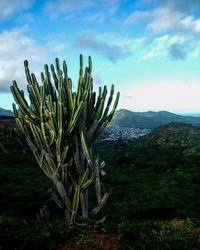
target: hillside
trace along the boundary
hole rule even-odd
[[[155,169],[165,171],[172,169],[174,169],[180,165],[184,164],[185,165],[191,166],[192,162],[196,162],[196,158],[200,160],[200,127],[196,127],[189,124],[179,123],[170,123],[170,124],[162,126],[153,130],[152,132],[128,144],[120,153],[118,158],[119,162],[132,162],[140,167],[149,167],[151,166]],[[191,163],[188,161],[191,160]]]
[[[199,181],[200,171],[199,165],[200,159],[200,127],[195,127],[191,125],[178,123],[171,123],[154,130],[150,133],[131,142],[119,141],[100,141],[95,145],[94,154],[99,154],[101,160],[105,160],[106,164],[105,169],[107,175],[101,179],[103,190],[108,191],[110,195],[106,206],[101,216],[106,215],[107,219],[102,229],[120,235],[122,249],[158,249],[158,243],[161,249],[198,249],[199,245],[200,225],[200,213],[199,209],[200,203],[200,185]],[[24,154],[17,150],[21,146],[13,129],[14,121],[4,120],[0,125],[0,141],[7,150],[0,151],[0,212],[7,220],[0,220],[0,243],[7,247],[1,249],[22,249],[23,245],[28,244],[28,250],[30,242],[37,244],[33,249],[55,249],[53,248],[39,248],[42,243],[46,246],[47,242],[60,242],[63,238],[66,242],[66,235],[70,240],[74,237],[68,232],[63,236],[63,230],[58,223],[62,223],[64,229],[66,227],[63,221],[58,221],[62,219],[62,215],[51,199],[48,189],[53,186],[41,171],[29,150]],[[38,216],[45,206],[48,210],[51,220],[38,220]],[[89,194],[91,199],[94,199],[94,192],[92,188]],[[76,235],[75,241],[84,236]],[[166,248],[166,243],[173,248]],[[54,230],[53,222],[57,225]]]
[[[2,108],[0,108],[0,116],[13,116],[13,114],[11,110],[7,110]]]
[[[23,138],[19,138],[16,131],[17,126],[13,117],[7,116],[0,116],[0,155],[2,152],[5,153],[10,152],[23,151],[25,148],[26,143],[24,142]]]
[[[189,124],[172,122],[172,123],[165,125],[164,125],[153,130],[152,132],[145,136],[139,139],[135,144],[137,147],[139,143],[140,144],[158,145],[163,146],[161,145],[168,146],[175,146],[190,150],[197,147],[197,151],[200,150],[200,127]]]
[[[121,127],[136,128],[144,128],[151,129],[159,127],[159,126],[167,124],[171,122],[179,122],[192,124],[198,126],[200,125],[200,117],[185,116],[179,115],[165,111],[153,112],[154,111],[142,112],[133,112],[125,109],[121,109],[116,112],[112,122],[112,125],[116,125]]]
[[[115,160],[115,177],[111,177],[116,186],[115,191],[124,201],[123,206],[130,207],[130,211],[133,217],[148,218],[162,217],[166,218],[173,217],[200,217],[199,209],[200,201],[198,197],[200,188],[199,182],[200,170],[199,166],[200,158],[200,128],[185,124],[172,123],[158,128],[146,135],[137,139],[132,142],[125,145],[121,145],[119,149],[115,149],[116,153],[110,157]],[[109,172],[113,176],[113,167]],[[130,204],[134,204],[133,208]]]

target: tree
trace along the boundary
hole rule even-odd
[[[80,218],[88,218],[88,216],[97,214],[104,205],[108,197],[108,193],[105,193],[102,197],[100,179],[100,175],[105,173],[103,170],[105,163],[99,161],[98,157],[95,158],[92,153],[92,145],[112,119],[118,104],[119,98],[119,92],[118,92],[111,112],[109,112],[113,98],[114,90],[114,85],[112,85],[109,97],[106,101],[107,93],[107,87],[99,88],[98,96],[93,90],[92,67],[91,57],[89,56],[88,65],[83,73],[83,58],[80,54],[80,65],[78,85],[76,92],[73,92],[72,81],[68,76],[67,65],[64,60],[62,71],[58,57],[55,61],[55,66],[50,64],[50,71],[48,65],[44,65],[44,72],[41,73],[41,84],[40,86],[34,73],[30,73],[27,59],[24,62],[26,77],[28,83],[27,88],[30,102],[28,104],[23,91],[18,88],[16,81],[12,83],[11,90],[18,108],[13,103],[13,110],[16,122],[18,126],[20,135],[25,138],[33,153],[40,167],[47,177],[51,179],[54,185],[56,192],[52,192],[52,197],[60,208],[64,209],[67,220],[71,223],[75,223]],[[97,200],[97,205],[89,214],[88,205],[88,188],[94,180]]]

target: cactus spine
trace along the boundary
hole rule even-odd
[[[70,223],[75,223],[79,217],[88,218],[89,215],[95,215],[104,205],[108,197],[107,193],[102,197],[100,181],[100,175],[105,173],[102,169],[105,164],[99,162],[99,158],[94,158],[91,149],[92,145],[113,117],[119,100],[119,91],[110,114],[109,109],[113,99],[114,91],[114,85],[112,85],[106,106],[107,86],[102,89],[100,86],[98,95],[93,90],[92,67],[92,60],[89,56],[88,66],[83,73],[83,58],[80,54],[80,65],[78,85],[76,92],[73,92],[72,85],[72,80],[68,77],[67,65],[64,60],[62,70],[58,57],[55,61],[55,66],[50,64],[50,71],[48,65],[44,65],[44,72],[41,73],[41,86],[37,81],[35,74],[30,73],[27,59],[24,63],[27,82],[27,90],[29,94],[30,104],[26,101],[23,91],[19,89],[16,80],[12,83],[11,90],[18,108],[13,103],[13,109],[15,118],[20,134],[25,137],[40,167],[47,177],[51,179],[54,185],[56,192],[52,192],[52,197],[56,202],[60,208],[64,209],[67,218]],[[88,207],[88,188],[94,180],[97,199],[97,205],[89,214]]]

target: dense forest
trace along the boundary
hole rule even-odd
[[[200,176],[200,128],[182,123],[171,123],[154,130],[149,134],[132,141],[103,141],[99,140],[95,145],[94,154],[99,154],[101,159],[106,161],[105,170],[107,174],[103,180],[103,189],[109,192],[110,196],[105,209],[96,220],[106,216],[106,220],[97,227],[105,234],[114,235],[119,249],[199,249],[200,245],[200,184],[199,180]],[[51,198],[51,183],[44,175],[36,163],[31,153],[22,139],[18,138],[14,130],[15,123],[11,121],[1,121],[0,126],[0,234],[0,249],[58,249],[58,245],[63,242],[90,246],[94,249],[103,249],[101,243],[88,236],[82,229],[67,229],[63,219],[63,215],[55,205]],[[90,193],[91,199],[94,195],[92,189]]]

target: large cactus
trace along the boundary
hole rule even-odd
[[[102,169],[105,165],[104,162],[100,163],[98,158],[94,159],[91,148],[93,143],[111,120],[113,116],[117,106],[119,98],[118,92],[111,112],[108,112],[113,99],[114,89],[113,84],[105,107],[107,92],[107,87],[99,88],[98,97],[93,90],[92,67],[92,62],[90,56],[88,65],[83,73],[83,58],[80,54],[80,67],[78,84],[76,92],[73,92],[72,82],[68,75],[66,61],[63,62],[62,70],[58,59],[55,60],[55,68],[52,64],[49,71],[48,65],[44,65],[44,72],[41,73],[42,84],[40,86],[34,73],[30,74],[27,59],[24,63],[27,82],[27,88],[29,95],[30,102],[26,101],[23,90],[18,89],[16,81],[12,83],[11,90],[18,108],[13,103],[13,108],[15,119],[19,129],[19,133],[24,136],[34,155],[40,167],[43,171],[53,182],[56,192],[52,192],[52,196],[60,208],[64,209],[66,216],[70,223],[75,223],[78,218],[88,218],[89,215],[94,215],[102,208],[108,197],[107,192],[102,198],[100,182],[100,175],[105,173]],[[97,206],[88,214],[88,187],[95,180],[96,195],[97,197]]]

